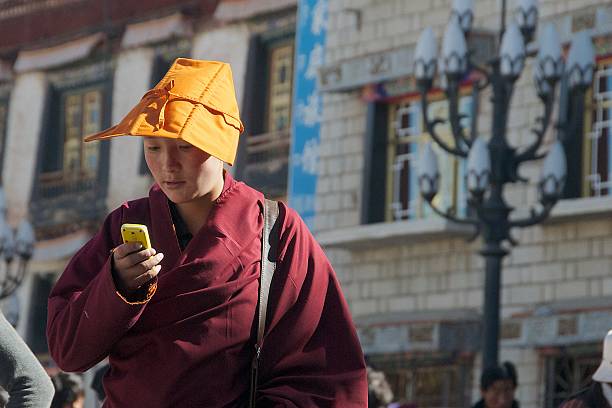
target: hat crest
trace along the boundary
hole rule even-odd
[[[85,142],[121,136],[143,136],[182,139],[208,153],[231,165],[235,159],[239,134],[245,129],[239,117],[239,112],[230,65],[222,62],[195,60],[179,58],[173,64],[158,84],[152,89],[145,93],[138,104],[116,125],[104,131],[86,137]]]

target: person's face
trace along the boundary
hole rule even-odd
[[[487,390],[481,390],[481,392],[486,408],[511,408],[514,397],[515,388],[511,380],[497,380]]]
[[[63,408],[84,408],[85,399],[84,394],[80,394],[77,398],[76,400],[71,403],[66,403]]]
[[[154,137],[144,137],[144,143],[145,159],[151,174],[162,190],[171,201],[177,204],[187,203],[212,194],[221,192],[223,185],[223,163],[218,159],[206,153],[183,140]],[[212,201],[218,197],[211,197]]]

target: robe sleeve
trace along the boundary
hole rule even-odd
[[[267,329],[262,346],[257,404],[263,407],[304,407],[308,406],[349,408],[367,406],[367,381],[365,364],[362,351],[348,307],[331,265],[320,247],[297,214],[281,204],[281,218],[284,214],[279,250],[279,259],[269,295]]]
[[[128,303],[116,290],[111,271],[111,250],[120,244],[120,228],[122,217],[122,207],[109,215],[96,235],[76,253],[51,291],[48,302],[47,337],[51,356],[60,368],[66,371],[85,371],[96,364],[107,356],[115,342],[123,336],[136,322],[146,306],[146,302]]]

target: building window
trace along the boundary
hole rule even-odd
[[[294,48],[294,33],[287,28],[278,32],[265,33],[253,36],[250,41],[243,110],[243,117],[247,132],[241,139],[236,165],[236,177],[261,191],[268,197],[279,200],[286,199],[290,141],[290,135],[292,100]]]
[[[8,98],[2,98],[0,101],[0,180],[2,180],[2,171],[4,162],[6,139],[6,130],[8,118],[8,114],[9,102]]]
[[[106,200],[110,146],[109,142],[83,142],[84,136],[97,132],[107,127],[110,121],[112,78],[112,64],[108,61],[102,60],[86,64],[76,64],[72,67],[47,72],[47,78],[50,85],[46,104],[47,108],[42,129],[44,128],[38,154],[39,165],[29,210],[38,239],[42,240],[56,237],[97,224],[106,212]]]
[[[600,60],[595,71],[592,89],[587,98],[585,121],[587,125],[585,144],[586,165],[583,171],[587,173],[584,178],[586,182],[583,191],[583,196],[606,196],[611,194],[612,190],[612,70],[612,56]]]
[[[430,356],[426,359],[418,356],[414,359],[407,359],[400,356],[375,356],[369,359],[378,370],[382,370],[393,392],[394,400],[403,403],[413,403],[420,407],[438,407],[457,408],[469,406],[471,393],[471,378],[472,364],[468,361],[455,360]]]
[[[386,193],[386,208],[385,221],[393,221],[409,219],[420,219],[432,216],[433,212],[421,197],[418,187],[417,178],[418,154],[424,143],[429,143],[431,139],[424,126],[420,100],[414,97],[389,105],[388,118]],[[432,146],[438,155],[441,178],[440,192],[434,200],[435,204],[443,209],[451,208],[457,214],[466,214],[466,196],[464,182],[465,162],[449,155],[432,142]],[[429,106],[429,118],[448,118],[448,104],[446,100],[434,97]],[[472,96],[463,96],[460,100],[460,112],[465,115],[462,124],[465,128],[469,128]],[[442,138],[452,145],[452,135],[449,124],[435,128]]]
[[[281,131],[289,129],[291,114],[292,84],[293,62],[293,41],[289,40],[277,44],[271,45],[268,50],[268,77],[267,110],[266,132],[272,132]]]
[[[48,138],[59,142],[54,145],[50,143],[46,144],[44,154],[45,158],[42,163],[41,186],[52,186],[96,179],[100,160],[100,146],[99,142],[84,143],[82,139],[87,135],[102,130],[104,102],[104,87],[98,86],[62,92],[58,94],[57,100],[59,104],[59,117],[50,119],[57,119],[57,128],[48,130],[58,136]]]
[[[589,385],[593,374],[601,362],[601,352],[596,345],[592,345],[565,349],[557,355],[546,358],[546,383],[545,408],[556,408],[565,400],[573,394]]]
[[[63,178],[94,178],[97,172],[99,160],[99,142],[84,143],[81,139],[85,136],[100,131],[102,122],[103,92],[101,88],[95,88],[66,93],[62,98],[64,122],[60,132],[64,135],[63,146]]]

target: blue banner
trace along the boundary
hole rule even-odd
[[[315,211],[316,189],[319,165],[320,126],[322,116],[321,107],[321,96],[318,91],[317,76],[318,69],[322,66],[324,59],[325,45],[327,26],[327,14],[328,0],[300,0],[298,6],[298,18],[296,32],[295,70],[294,74],[291,135],[292,136],[288,181],[288,204],[298,212],[311,230],[313,226]]]

